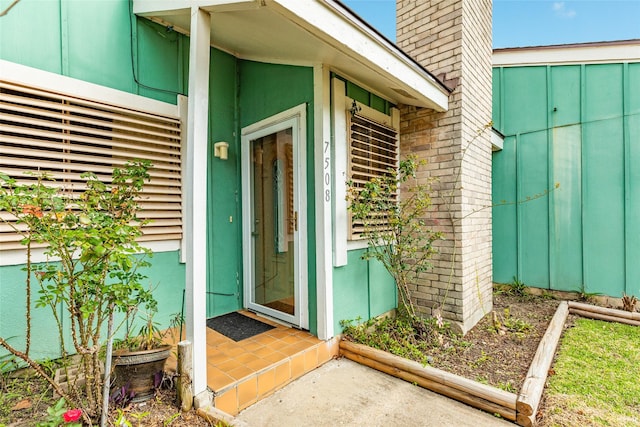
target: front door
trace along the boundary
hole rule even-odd
[[[304,146],[304,107],[299,107],[260,122],[243,129],[242,135],[243,179],[244,278],[245,305],[249,309],[303,328],[307,328],[306,301],[306,274],[303,239],[304,218],[300,190],[304,177],[300,153]]]

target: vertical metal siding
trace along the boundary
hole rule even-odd
[[[581,66],[559,66],[548,68],[550,85],[548,85],[549,98],[550,154],[550,184],[561,183],[560,189],[553,192],[549,198],[550,204],[550,255],[549,259],[550,269],[550,288],[562,290],[574,289],[580,291],[583,281],[582,246],[582,174],[582,149],[581,145],[582,135],[580,123],[581,111]]]
[[[60,1],[47,1],[43,2],[27,1],[22,1],[14,6],[7,15],[1,18],[0,31],[0,57],[9,61],[60,74],[62,73],[61,56],[61,10]],[[3,2],[2,7],[6,7],[9,3]]]
[[[511,282],[515,276],[530,286],[619,296],[624,293],[640,295],[639,273],[640,238],[640,64],[599,64],[502,68],[494,69],[494,125],[507,136],[504,150],[493,154],[494,245],[494,281]],[[558,182],[560,188],[543,197],[536,196],[553,187]]]
[[[626,218],[627,233],[626,246],[626,294],[640,294],[640,161],[640,63],[626,65],[625,71],[625,113],[624,124],[627,159]]]
[[[518,270],[517,235],[515,231],[517,227],[516,208],[515,202],[517,198],[516,187],[516,154],[517,140],[515,136],[505,137],[503,150],[493,153],[492,182],[493,204],[500,204],[500,207],[493,210],[493,226],[492,230],[493,236],[493,273],[494,281],[501,283],[511,282]]]
[[[518,200],[532,199],[517,206],[519,243],[518,241],[519,279],[532,286],[549,287],[549,256],[548,219],[549,201],[547,197],[535,197],[549,187],[548,178],[548,166],[547,133],[543,131],[521,134],[518,140],[517,155],[517,194]]]
[[[584,66],[583,103],[584,108],[583,115],[583,240],[584,290],[588,293],[605,293],[611,295],[620,295],[624,289],[624,269],[625,265],[624,240],[624,146],[622,135],[622,66],[619,64],[595,65]]]

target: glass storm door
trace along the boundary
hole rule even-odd
[[[300,234],[300,198],[298,194],[297,159],[300,131],[300,117],[295,117],[269,125],[269,120],[259,130],[243,134],[243,179],[245,186],[243,205],[248,208],[243,214],[245,234],[245,248],[250,249],[244,251],[245,273],[245,305],[250,309],[301,327],[307,326],[303,314],[301,292],[302,276]]]

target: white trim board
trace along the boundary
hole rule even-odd
[[[524,66],[596,63],[640,62],[640,40],[634,40],[627,43],[591,44],[564,46],[553,46],[529,48],[495,49],[493,53],[492,62],[494,67]]]
[[[26,248],[22,249],[3,250],[0,254],[0,267],[4,266],[21,265],[26,264]],[[149,249],[151,252],[156,253],[176,251],[180,249],[181,240],[167,240],[165,241],[139,242],[140,246]],[[31,262],[34,263],[55,262],[60,260],[46,255],[44,254],[46,248],[35,248],[31,250]],[[153,263],[153,257],[149,260]]]
[[[186,222],[183,237],[186,241],[185,252],[185,304],[185,319],[187,338],[193,345],[192,359],[193,373],[192,389],[194,396],[207,396],[206,321],[207,261],[207,191],[208,161],[207,157],[209,118],[209,75],[210,57],[209,38],[211,23],[211,15],[193,6],[191,10],[191,25],[192,31],[189,47],[189,88],[187,132],[186,180],[183,184],[185,197],[184,205]]]
[[[314,167],[316,216],[315,230],[316,242],[317,334],[320,339],[328,340],[334,336],[333,319],[333,282],[332,241],[332,201],[335,196],[332,193],[333,172],[331,142],[331,104],[330,99],[331,83],[330,70],[325,66],[319,64],[314,67],[314,164],[309,166]]]
[[[77,79],[11,62],[0,60],[0,80],[8,81],[25,85],[45,91],[62,94],[100,103],[104,103],[131,110],[136,110],[176,118],[180,117],[177,105],[164,102],[118,90]]]
[[[347,265],[347,244],[348,224],[347,179],[348,174],[347,141],[347,114],[345,106],[346,92],[346,84],[343,80],[333,77],[332,82],[332,107],[333,121],[333,145],[332,149],[334,174],[333,183],[333,264],[335,268]]]

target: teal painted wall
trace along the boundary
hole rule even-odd
[[[209,213],[207,226],[209,255],[207,272],[208,276],[207,317],[212,317],[242,309],[242,240],[240,198],[240,150],[237,107],[238,87],[237,77],[238,69],[238,60],[228,54],[213,50],[210,62],[210,109],[209,130],[210,140],[208,158],[208,195]],[[213,143],[224,140],[230,144],[226,161],[213,157]]]
[[[345,82],[346,90],[346,96],[374,109],[385,114],[389,115],[393,104],[386,100],[376,95],[352,82],[337,74],[332,73],[330,77],[339,79]]]
[[[623,293],[639,295],[640,224],[640,131],[640,63],[494,68],[493,73],[493,125],[505,135],[504,149],[493,154],[493,202],[493,237],[494,281],[502,283],[512,282],[515,276],[527,285],[541,288],[604,294],[619,297]],[[535,197],[554,187],[555,182],[561,186],[547,195]]]
[[[70,0],[52,0],[48,1],[22,0],[0,21],[0,58],[13,62],[121,90],[142,95],[172,103],[176,102],[175,92],[186,93],[187,75],[184,58],[188,56],[188,39],[174,32],[168,32],[162,27],[145,20],[130,19],[130,6],[128,0],[94,1]],[[140,83],[162,90],[149,90],[135,83],[131,64],[135,64],[137,78]]]
[[[249,61],[239,61],[239,86],[240,128],[244,127],[304,103],[307,105],[307,144],[306,148],[307,194],[313,195],[315,186],[313,160],[314,150],[313,73],[313,69],[308,67],[302,67],[268,64]],[[317,304],[315,230],[315,203],[313,197],[307,197],[307,204],[308,272],[308,276],[309,316],[309,328],[312,333],[317,334]]]
[[[363,320],[367,320],[393,309],[397,308],[397,295],[395,281],[380,262],[376,260],[363,260],[362,256],[366,249],[348,251],[347,265],[333,268],[333,282],[334,326],[336,335],[342,331],[340,320],[354,320],[359,317]]]
[[[144,19],[130,18],[130,2],[126,0],[94,1],[64,0],[39,1],[35,0],[22,0],[5,16],[0,19],[0,58],[9,61],[174,104],[178,93],[186,94],[188,85],[189,39]],[[239,165],[235,156],[239,153],[237,137],[238,122],[237,111],[237,66],[235,57],[212,49],[210,88],[210,141],[224,140],[231,143],[230,159],[224,162],[214,158],[210,144],[208,187],[208,238],[209,250],[207,312],[209,316],[236,310],[241,307],[240,273],[241,269],[240,210],[237,200],[239,185]],[[184,285],[184,265],[180,263],[176,252],[156,254],[150,276],[160,279],[170,277],[173,284],[170,288],[161,285],[156,293],[161,312],[158,318],[164,322],[175,310],[169,306],[182,300]],[[22,316],[22,305],[17,306],[19,316],[15,317],[16,306],[9,307],[4,301],[25,300],[13,283],[17,280],[24,281],[24,277],[17,277],[21,267],[0,267],[0,318],[15,319]],[[7,329],[0,323],[0,336],[6,336]]]
[[[157,253],[150,259],[151,267],[139,271],[149,277],[144,282],[154,289],[154,295],[158,303],[158,314],[154,319],[161,325],[168,325],[172,315],[182,311],[185,269],[183,265],[178,262],[179,253],[175,252],[169,252]],[[22,265],[0,267],[0,332],[0,336],[6,339],[19,350],[24,350],[26,323],[26,295],[25,282],[26,274]],[[32,319],[31,356],[36,359],[54,358],[59,356],[60,344],[56,330],[55,321],[49,307],[35,308],[35,301],[38,297],[38,287],[36,279],[32,279]],[[68,335],[65,339],[67,343],[72,341]],[[68,348],[73,348],[68,344]]]
[[[131,18],[129,1],[125,0],[91,2],[76,0],[22,0],[0,22],[0,58],[10,61],[175,104],[177,93],[187,94],[189,39],[143,19]],[[239,137],[240,128],[302,103],[307,103],[307,191],[313,195],[313,72],[311,68],[272,65],[238,60],[227,54],[212,49],[210,87],[210,142],[222,140],[230,143],[229,160],[222,161],[212,156],[212,143],[209,148],[208,202],[208,241],[210,252],[208,273],[207,315],[212,316],[235,310],[242,306],[242,268]],[[308,200],[308,277],[310,330],[315,333],[317,326],[315,243],[315,211],[314,200],[311,196]],[[158,292],[161,309],[182,298],[181,292],[184,287],[184,266],[180,264],[176,252],[156,255],[153,275],[162,278],[170,271],[176,272],[175,281],[181,280],[177,293]],[[388,112],[390,104],[349,82],[348,95],[382,112]],[[2,302],[22,297],[6,282],[16,280],[15,267],[0,267]],[[386,311],[389,299],[384,299],[381,307],[371,306],[371,313]],[[363,261],[358,260],[338,273],[338,285],[341,290],[340,275]],[[370,289],[367,283],[368,294],[376,295],[378,288]],[[156,275],[156,265],[161,273]]]
[[[354,320],[359,317],[363,320],[370,319],[397,307],[397,293],[394,280],[381,263],[376,260],[365,260],[361,257],[367,249],[349,251],[347,255],[347,265],[333,268],[333,282],[334,328],[336,335],[342,331],[340,320]],[[346,82],[346,96],[389,116],[392,105],[390,102],[343,78],[338,75],[334,76]]]

